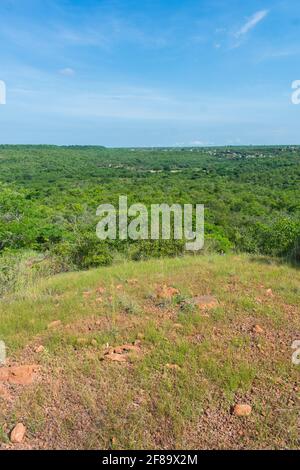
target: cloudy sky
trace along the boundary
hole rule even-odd
[[[299,0],[36,0],[0,0],[0,79],[6,83],[8,104],[0,106],[0,143],[96,144],[110,146],[142,146],[274,144],[300,144],[300,106],[291,104],[292,82],[300,78],[300,13]]]

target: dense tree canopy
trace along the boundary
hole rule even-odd
[[[0,252],[3,256],[13,252],[17,255],[20,250],[32,250],[58,258],[64,269],[85,268],[110,263],[115,257],[122,256],[139,259],[155,256],[172,256],[183,252],[184,244],[178,241],[101,242],[96,237],[96,210],[99,204],[110,203],[117,205],[119,195],[127,195],[129,204],[139,202],[149,206],[156,203],[182,203],[204,204],[206,208],[206,250],[224,251],[233,250],[299,259],[300,217],[300,147],[259,147],[188,149],[108,149],[101,147],[9,146],[0,146]]]

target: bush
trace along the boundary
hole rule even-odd
[[[8,293],[13,293],[27,289],[40,279],[57,273],[61,271],[61,267],[55,258],[51,257],[47,254],[43,254],[32,251],[5,251],[0,257],[0,297]]]

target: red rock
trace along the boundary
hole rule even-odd
[[[263,328],[258,325],[255,325],[253,328],[253,332],[257,334],[263,334],[264,332]]]
[[[170,287],[166,285],[163,286],[158,288],[157,291],[157,298],[161,299],[165,299],[169,300],[173,297],[180,294],[179,290],[173,287]]]
[[[238,417],[246,417],[250,416],[252,411],[252,407],[250,405],[246,404],[238,404],[236,405],[235,406],[233,412],[234,415]]]
[[[136,352],[140,351],[140,347],[139,349],[138,345],[128,344],[127,344],[114,348],[114,352],[119,354],[125,352],[135,351]]]
[[[274,296],[273,292],[271,288],[267,289],[266,292],[267,296],[272,297]]]
[[[100,288],[96,289],[96,292],[99,294],[104,294],[106,290],[106,289],[102,287],[98,287]]]
[[[198,307],[201,311],[205,310],[209,310],[217,307],[218,305],[218,300],[212,296],[208,295],[203,295],[205,296],[197,296],[193,298],[192,303]]]
[[[126,362],[127,360],[126,356],[122,354],[111,352],[113,353],[109,353],[104,356],[105,358],[105,359],[117,362]]]
[[[181,370],[181,367],[179,365],[175,364],[166,364],[166,367],[169,369],[177,370]]]
[[[22,423],[18,423],[12,431],[10,437],[11,442],[14,443],[21,443],[23,440],[25,436],[26,430],[26,428]]]

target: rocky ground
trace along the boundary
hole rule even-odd
[[[42,281],[31,290],[0,300],[0,338],[6,342],[8,357],[6,363],[0,367],[0,449],[222,449],[292,449],[300,447],[299,430],[299,366],[292,362],[292,343],[300,337],[300,272],[294,268],[261,258],[251,259],[245,256],[210,256],[132,263],[81,273],[61,275]]]

